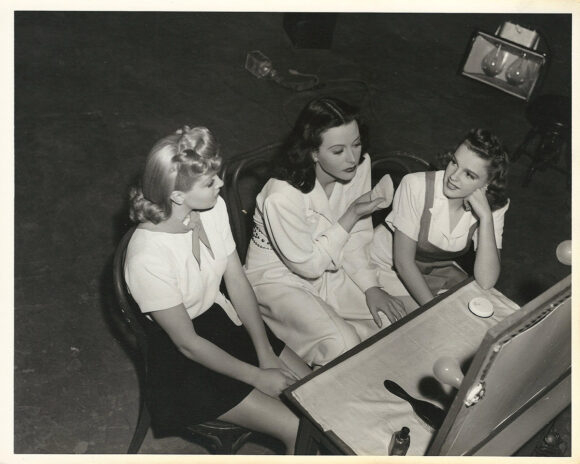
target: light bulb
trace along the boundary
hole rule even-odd
[[[557,247],[556,251],[556,255],[559,262],[566,265],[572,265],[572,244],[571,240],[565,240],[560,243]]]
[[[501,44],[499,44],[484,57],[481,63],[481,67],[486,75],[492,77],[497,75],[502,72],[506,60],[507,54],[501,50]]]
[[[441,383],[453,386],[454,388],[459,389],[464,377],[460,369],[459,363],[456,358],[448,357],[441,357],[433,364],[433,372],[436,379]]]
[[[505,77],[508,83],[518,86],[524,83],[528,79],[529,69],[529,65],[526,54],[527,53],[523,53],[521,57],[516,59],[507,69],[506,72]]]

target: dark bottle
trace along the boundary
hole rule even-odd
[[[388,449],[388,455],[396,455],[403,456],[407,453],[410,443],[409,428],[403,426],[400,431],[393,433]]]

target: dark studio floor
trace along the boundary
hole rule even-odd
[[[21,12],[15,14],[15,260],[14,453],[125,453],[137,418],[138,388],[135,369],[110,321],[114,305],[110,262],[116,243],[129,225],[125,199],[127,190],[154,141],[183,125],[206,125],[218,135],[226,158],[283,138],[301,105],[318,93],[335,95],[361,105],[370,126],[370,154],[394,150],[409,150],[432,162],[438,152],[453,147],[470,128],[482,125],[496,132],[513,152],[530,128],[525,115],[526,102],[457,73],[466,46],[475,28],[491,33],[506,19],[539,29],[550,46],[552,60],[539,94],[571,95],[571,15],[382,14],[339,14],[331,49],[294,48],[282,26],[281,13],[49,13]],[[558,262],[554,251],[560,242],[571,238],[571,194],[564,175],[550,169],[536,174],[528,188],[521,186],[529,159],[521,158],[510,170],[511,205],[506,220],[501,276],[496,288],[522,305],[568,275],[572,269]],[[317,91],[294,92],[267,80],[259,80],[244,69],[246,52],[257,49],[265,53],[282,73],[290,68],[319,76],[324,86]],[[205,454],[206,449],[178,438],[156,439],[148,434],[140,453]],[[272,454],[280,451],[279,445],[265,438],[250,442],[242,448],[242,454]],[[570,439],[570,410],[559,418],[559,432]]]

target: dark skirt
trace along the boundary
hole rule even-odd
[[[216,372],[184,356],[177,348],[163,329],[154,323],[155,328],[149,338],[150,342],[148,358],[147,400],[152,420],[152,427],[157,437],[178,434],[185,425],[192,425],[216,419],[241,402],[253,390],[253,386]],[[192,321],[197,334],[213,343],[239,360],[258,366],[258,360],[252,340],[244,326],[236,326],[219,305],[214,304],[210,309]],[[276,356],[280,354],[285,345],[266,327],[266,332]]]

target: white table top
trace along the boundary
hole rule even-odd
[[[471,281],[389,334],[381,338],[371,345],[326,370],[321,371],[291,392],[293,399],[326,431],[332,431],[358,455],[386,455],[391,435],[403,426],[410,427],[411,444],[407,455],[424,455],[435,433],[416,417],[409,404],[386,390],[383,383],[386,378],[395,381],[414,397],[442,406],[436,401],[421,394],[420,389],[427,382],[436,382],[433,376],[432,367],[436,360],[443,356],[450,356],[458,359],[460,365],[473,357],[488,329],[518,309],[517,305],[495,289],[484,291],[475,281]],[[468,302],[476,296],[485,297],[493,303],[494,313],[490,318],[480,318],[469,311]],[[442,389],[448,394],[454,390],[445,384]]]

